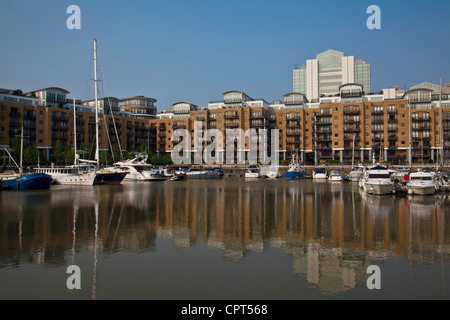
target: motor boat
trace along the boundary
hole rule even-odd
[[[363,175],[365,170],[365,167],[361,165],[358,165],[352,169],[348,176],[349,177],[349,181],[354,182],[358,182]]]
[[[439,188],[438,182],[434,178],[434,174],[430,172],[424,171],[419,171],[417,172],[411,172],[409,176],[409,180],[406,185],[408,194],[425,195],[434,195]]]
[[[328,178],[328,181],[331,182],[342,182],[343,180],[342,174],[340,170],[338,169],[332,169]]]
[[[363,183],[363,188],[366,193],[376,195],[382,195],[391,194],[395,192],[394,182],[391,177],[389,170],[385,167],[380,165],[377,165],[372,167],[367,171],[367,175],[363,178],[364,182]]]
[[[328,173],[325,167],[315,167],[313,171],[313,179],[328,179]]]
[[[256,165],[250,165],[245,173],[245,178],[261,178],[262,176],[260,167]]]

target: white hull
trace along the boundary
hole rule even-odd
[[[267,174],[266,177],[272,179],[276,178],[280,178],[281,176],[281,174],[277,172],[271,172]]]
[[[392,194],[394,191],[394,185],[391,183],[375,183],[365,181],[364,188],[365,192],[369,194],[380,195]]]
[[[145,173],[137,172],[130,172],[125,176],[124,180],[131,181],[143,181],[147,180],[144,174]]]
[[[362,178],[362,173],[358,174],[354,174],[350,173],[349,176],[349,180],[352,182],[356,182],[360,181],[361,176]]]
[[[343,180],[344,179],[340,176],[330,176],[328,179],[329,182],[342,182]]]
[[[60,185],[79,185],[77,186],[93,185],[96,174],[95,170],[77,172],[77,168],[37,168],[33,170],[38,173],[44,173],[50,175],[53,179],[52,183]]]
[[[326,174],[322,174],[318,173],[320,174],[315,174],[313,175],[313,179],[328,179],[327,175]]]
[[[245,173],[245,178],[259,178],[262,176],[258,173]]]
[[[92,172],[80,174],[72,174],[62,175],[56,178],[54,178],[54,182],[55,184],[66,185],[93,185],[96,174],[94,171]]]
[[[409,194],[422,195],[431,195],[435,194],[436,190],[436,188],[434,185],[430,185],[428,186],[409,186],[408,188],[408,192]]]
[[[433,174],[426,172],[414,172],[410,174],[410,180],[407,184],[408,192],[409,194],[424,195],[431,195],[435,193],[439,188],[439,186]]]

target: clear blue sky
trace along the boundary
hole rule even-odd
[[[92,40],[97,37],[106,86],[101,92],[119,98],[141,95],[157,99],[158,109],[170,108],[174,102],[185,101],[201,106],[207,105],[209,101],[223,99],[222,93],[229,90],[240,90],[255,98],[262,98],[269,102],[282,99],[283,95],[292,91],[292,69],[328,49],[334,49],[367,61],[372,65],[372,92],[396,85],[407,88],[425,81],[438,84],[440,73],[444,82],[450,82],[450,0],[415,1],[345,0],[319,0],[313,1],[291,0],[148,0],[144,1],[42,0],[0,0],[0,87],[28,91],[57,85],[71,92],[68,96],[84,100],[93,99],[93,65]],[[70,30],[66,28],[67,7],[73,4],[81,8],[81,30]],[[365,26],[370,14],[366,13],[367,7],[374,4],[381,8],[381,30],[370,30]]]

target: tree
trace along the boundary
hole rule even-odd
[[[62,162],[64,159],[64,151],[65,147],[63,145],[60,140],[57,140],[54,147],[53,148],[53,157],[55,162],[58,163]]]
[[[21,138],[20,136],[16,136],[13,141],[12,145],[13,149],[13,151],[12,155],[14,159],[18,164],[19,162],[21,150]]]
[[[36,146],[34,145],[30,145],[26,148],[25,148],[23,156],[23,162],[26,164],[37,164],[39,155],[39,152]]]
[[[23,95],[23,91],[20,89],[16,89],[14,90],[13,90],[12,94],[15,95],[19,95],[19,96]]]
[[[165,154],[167,155],[164,155],[162,159],[162,163],[166,165],[169,165],[173,163],[172,160],[171,156],[169,154]]]
[[[87,152],[88,154],[88,159],[90,160],[94,160],[94,156],[93,148],[89,142],[89,141],[85,140],[81,145],[81,150],[83,150]]]
[[[161,160],[159,156],[157,154],[153,153],[149,158],[151,164],[156,165],[161,164]]]
[[[75,151],[68,145],[66,145],[63,152],[63,157],[66,165],[70,163],[74,163],[75,159],[74,161],[75,155]]]

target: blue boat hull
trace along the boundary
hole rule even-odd
[[[33,173],[35,174],[30,174],[20,177],[13,179],[3,181],[3,184],[7,186],[8,189],[19,190],[24,190],[45,189],[49,189],[52,182],[52,176],[42,173]]]
[[[289,171],[285,173],[285,178],[288,179],[302,179],[304,178],[304,174],[301,172],[289,172]]]

